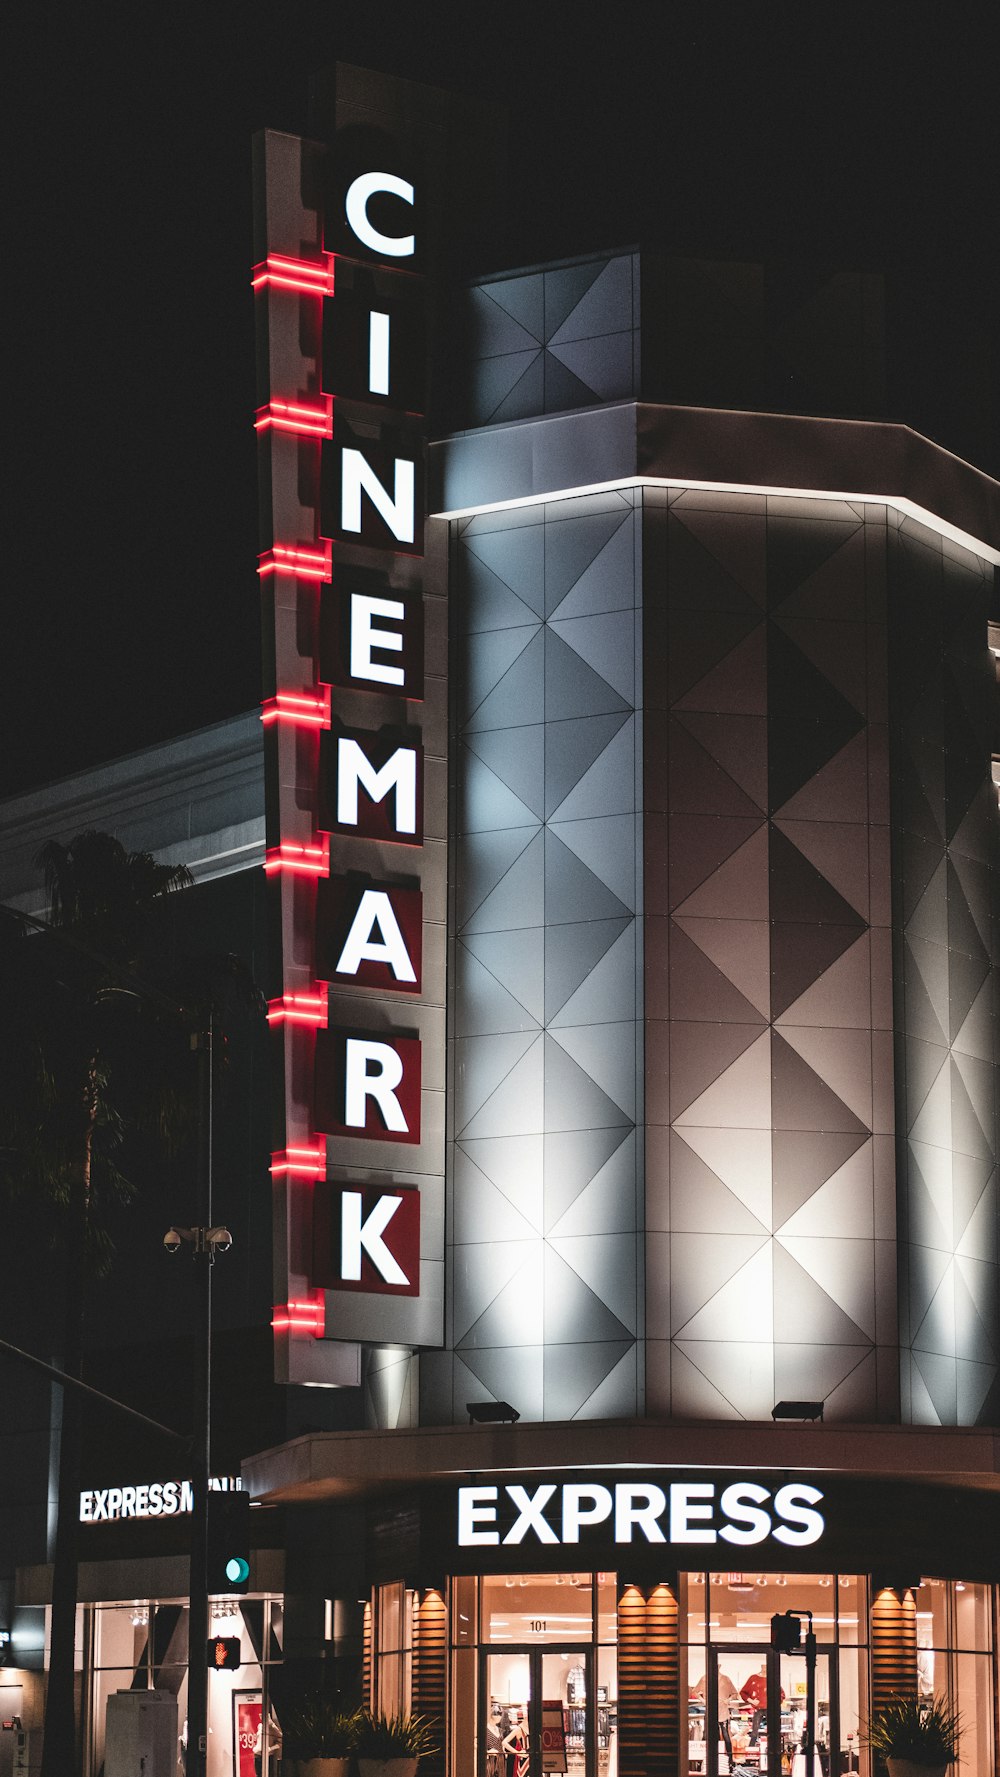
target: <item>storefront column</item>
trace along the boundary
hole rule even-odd
[[[618,1732],[620,1777],[677,1777],[680,1747],[679,1628],[676,1576],[652,1585],[620,1580],[618,1608]]]
[[[889,1585],[877,1580],[873,1582],[871,1636],[872,1707],[873,1715],[893,1697],[917,1698],[917,1660],[916,1605],[913,1588],[907,1585]]]
[[[412,1678],[412,1713],[426,1717],[433,1731],[436,1751],[421,1760],[422,1777],[446,1777],[446,1685],[448,1645],[447,1612],[443,1586],[421,1588],[413,1625]]]

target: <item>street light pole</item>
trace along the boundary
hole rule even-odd
[[[207,1643],[208,1639],[208,1501],[211,1449],[211,1379],[212,1275],[216,1246],[212,1238],[213,1138],[213,1028],[211,1019],[193,1041],[199,1053],[199,1118],[200,1132],[198,1228],[183,1231],[192,1237],[195,1294],[194,1341],[191,1545],[190,1549],[187,1777],[207,1777],[208,1697]]]
[[[189,1586],[189,1638],[186,1777],[207,1777],[208,1687],[207,1647],[209,1635],[208,1600],[208,1514],[210,1486],[212,1271],[217,1253],[229,1250],[233,1240],[228,1228],[205,1223],[192,1227],[171,1226],[163,1240],[168,1252],[177,1252],[183,1243],[190,1245],[195,1263],[195,1284],[193,1404],[194,1429],[191,1445],[191,1477],[192,1499]],[[201,1213],[211,1216],[211,1169],[208,1163],[202,1167]],[[211,1029],[196,1041],[208,1053],[203,1065],[207,1073],[211,1066]],[[210,1137],[210,1105],[206,1122]]]

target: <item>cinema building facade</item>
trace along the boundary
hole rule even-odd
[[[903,424],[783,411],[754,393],[750,346],[698,347],[699,315],[732,268],[691,267],[632,250],[476,279],[441,319],[445,173],[459,155],[446,100],[343,71],[329,146],[271,134],[258,144],[264,724],[231,733],[260,789],[259,809],[225,867],[264,865],[270,907],[276,1376],[291,1388],[355,1392],[358,1429],[307,1432],[245,1459],[243,1483],[283,1528],[251,1584],[276,1624],[273,1658],[327,1661],[370,1702],[432,1715],[440,1726],[430,1777],[803,1773],[804,1656],[771,1649],[772,1613],[810,1611],[818,1643],[817,1772],[870,1771],[860,1732],[872,1706],[894,1694],[947,1695],[965,1718],[962,1774],[995,1769],[1000,1515],[997,1126],[997,687],[991,638],[1000,550],[1000,486]],[[872,279],[824,292],[836,311],[826,369],[849,384],[868,352]],[[425,342],[445,338],[456,424],[429,424]],[[243,1631],[250,1682],[264,1689],[262,1768],[278,1771],[262,1636]],[[100,1558],[93,1525],[93,1607],[126,1608]],[[225,1734],[220,1673],[212,1774],[243,1770]],[[205,763],[205,859],[227,818]],[[878,410],[856,391],[841,410]]]

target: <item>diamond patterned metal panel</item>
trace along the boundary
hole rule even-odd
[[[463,330],[467,375],[456,423],[478,425],[637,395],[638,255],[591,259],[552,270],[491,279],[464,292]]]
[[[671,1022],[669,1096],[646,1089],[649,1114],[670,1118],[669,1183],[659,1175],[646,1202],[670,1236],[671,1345],[650,1346],[646,1362],[649,1396],[675,1413],[751,1417],[768,1413],[780,1393],[826,1399],[828,1416],[877,1417],[896,1393],[893,1315],[876,1343],[876,1229],[893,1225],[892,1174],[873,1168],[874,1139],[892,1133],[891,1101],[876,1070],[872,1006],[886,1007],[891,991],[888,897],[872,890],[872,832],[886,817],[878,786],[885,736],[869,722],[870,686],[885,622],[879,575],[869,578],[864,524],[850,507],[817,513],[809,502],[685,494],[647,523],[667,530],[654,557],[665,564],[657,584],[645,586],[646,607],[661,610],[659,637],[667,656],[670,723],[654,738],[647,723],[646,784],[651,787],[670,762],[669,894],[645,911],[665,914],[668,993],[663,1012]],[[649,1257],[646,1293],[655,1299],[659,1287]]]
[[[976,1419],[995,1403],[999,1368],[994,971],[997,810],[990,784],[984,582],[948,546],[874,507],[687,491],[663,497],[591,496],[524,513],[481,515],[456,527],[455,585],[469,609],[456,620],[468,688],[458,740],[452,1204],[453,1349],[428,1363],[425,1412],[460,1419],[467,1387],[512,1399],[528,1417],[623,1414],[646,1409],[693,1416],[766,1417],[778,1395],[824,1398],[828,1418],[879,1419],[898,1413],[928,1422]],[[546,388],[556,349],[587,342],[587,295],[596,315],[618,286],[572,268],[510,298],[509,321],[533,329]],[[897,1116],[905,1150],[906,1248],[901,1278],[902,1377],[896,1311],[894,1148]],[[584,361],[563,355],[568,378]]]
[[[455,585],[472,589],[474,612],[464,641],[466,696],[457,795],[459,809],[453,1065],[454,1142],[450,1167],[454,1347],[431,1365],[424,1409],[436,1417],[462,1417],[467,1376],[530,1416],[556,1418],[638,1410],[636,1347],[641,1299],[635,1122],[641,1115],[639,956],[636,943],[637,869],[637,532],[631,499],[616,497],[559,502],[514,524],[506,514],[491,531],[484,516],[458,535]],[[622,278],[591,264],[544,286],[544,328],[565,330],[561,350],[590,343],[585,329],[622,295]],[[491,831],[504,794],[516,799],[517,826]],[[555,620],[530,629],[515,621],[520,608]]]
[[[893,846],[902,878],[896,891],[903,911],[897,1005],[904,1063],[898,1094],[907,1141],[901,1184],[905,1210],[903,1259],[907,1310],[902,1326],[904,1403],[916,1423],[971,1424],[994,1415],[1000,1369],[1000,1274],[997,1254],[995,940],[991,921],[996,904],[999,816],[989,776],[995,680],[984,644],[990,587],[981,563],[913,522],[894,519],[887,532],[893,730]]]

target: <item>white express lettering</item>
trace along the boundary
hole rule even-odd
[[[567,1543],[580,1542],[580,1526],[603,1522],[611,1516],[613,1501],[611,1490],[602,1485],[567,1484],[563,1488],[562,1519],[562,1542]]]
[[[670,1542],[715,1543],[716,1533],[715,1528],[696,1527],[696,1521],[711,1520],[713,1516],[715,1488],[713,1483],[675,1483],[670,1485]]]
[[[338,740],[337,759],[337,822],[341,825],[358,826],[358,791],[363,788],[374,804],[378,803],[394,791],[394,829],[399,834],[416,834],[417,753],[414,748],[398,747],[379,770],[372,765],[358,743],[342,735]]]
[[[497,1486],[460,1487],[458,1503],[458,1546],[496,1545],[499,1541],[498,1529],[478,1529],[479,1524],[496,1524],[498,1490]]]
[[[507,1485],[506,1492],[519,1511],[519,1516],[503,1540],[505,1545],[520,1543],[530,1528],[540,1543],[557,1544],[560,1540],[542,1514],[544,1508],[556,1491],[555,1484],[543,1484],[530,1495],[521,1485]]]
[[[190,1512],[192,1508],[192,1491],[190,1481],[169,1481],[81,1491],[79,1498],[79,1520],[86,1523],[133,1518],[142,1518]],[[239,1491],[243,1487],[239,1477],[211,1477],[209,1485],[212,1490]]]
[[[364,960],[387,964],[397,981],[415,984],[416,976],[389,894],[384,891],[368,889],[363,893],[335,969],[336,974],[355,975]]]
[[[825,1525],[824,1516],[810,1508],[822,1502],[823,1494],[813,1487],[805,1484],[790,1484],[779,1489],[774,1498],[775,1514],[786,1522],[774,1528],[774,1538],[790,1546],[806,1546],[817,1541],[823,1533]]]
[[[410,183],[391,173],[372,171],[361,175],[352,182],[346,194],[345,208],[348,224],[357,238],[372,251],[386,257],[401,258],[412,256],[415,251],[415,236],[388,236],[377,230],[369,220],[367,209],[370,199],[381,192],[395,197],[412,206],[415,200],[414,188]]]
[[[345,1124],[352,1128],[365,1128],[368,1097],[373,1098],[387,1129],[396,1133],[407,1133],[409,1128],[395,1092],[403,1077],[403,1063],[397,1051],[388,1044],[347,1037],[345,1044]]]
[[[661,1488],[653,1484],[617,1484],[615,1490],[615,1542],[631,1543],[633,1526],[639,1527],[649,1543],[664,1543],[666,1539],[657,1519],[666,1507],[666,1496]]]
[[[347,532],[360,533],[362,529],[361,502],[362,492],[366,493],[385,524],[398,542],[413,543],[415,535],[415,462],[406,458],[393,458],[394,478],[393,494],[389,493],[361,452],[353,448],[344,448],[342,453],[341,528]]]
[[[767,1489],[753,1483],[738,1483],[725,1488],[720,1499],[720,1511],[728,1518],[736,1522],[723,1524],[719,1532],[720,1537],[736,1545],[750,1545],[764,1541],[770,1532],[771,1522],[769,1514],[760,1508],[770,1497]]]
[[[382,1196],[367,1217],[363,1218],[363,1198],[361,1192],[344,1191],[342,1198],[341,1235],[341,1278],[346,1281],[360,1281],[362,1274],[362,1259],[365,1252],[384,1280],[390,1284],[407,1286],[410,1281],[383,1240],[384,1232],[403,1200],[398,1196]]]
[[[369,389],[371,393],[388,396],[389,392],[390,358],[390,314],[371,310],[369,318]]]
[[[648,1543],[685,1545],[716,1542],[717,1537],[739,1546],[764,1543],[770,1535],[788,1546],[805,1546],[819,1540],[825,1529],[824,1517],[815,1507],[822,1503],[823,1493],[811,1486],[798,1482],[779,1487],[772,1500],[770,1489],[749,1480],[725,1486],[716,1504],[716,1484],[709,1482],[671,1483],[668,1493],[653,1482],[616,1483],[613,1490],[600,1483],[541,1484],[529,1495],[522,1486],[508,1485],[503,1490],[520,1514],[502,1541],[514,1545],[526,1539],[543,1543],[580,1544],[582,1528],[607,1522],[614,1513],[614,1542],[628,1545],[642,1538]],[[478,1522],[496,1523],[498,1509],[496,1503],[497,1488],[459,1489],[459,1542],[496,1543],[497,1532],[473,1530]],[[561,1534],[556,1533],[544,1512],[549,1507],[552,1520],[561,1506]],[[669,1536],[664,1532],[663,1519],[669,1524]]]
[[[403,637],[399,631],[375,627],[372,620],[377,617],[401,623],[405,616],[405,605],[400,601],[353,593],[350,602],[350,672],[352,677],[402,687],[406,681],[403,667],[384,664],[372,659],[373,648],[389,652],[402,653]]]

